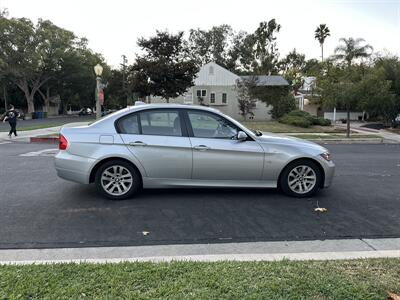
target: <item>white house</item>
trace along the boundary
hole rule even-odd
[[[228,115],[236,119],[242,119],[239,111],[236,87],[237,80],[241,80],[241,77],[235,74],[213,62],[211,62],[202,66],[199,71],[195,80],[195,85],[188,90],[183,96],[174,99],[170,99],[170,103],[195,104],[200,104],[199,100],[205,105],[215,108]],[[264,86],[277,86],[288,85],[288,82],[281,76],[276,75],[272,76],[257,76],[257,85]],[[257,101],[253,111],[254,115],[253,120],[267,120],[271,119],[269,112],[271,108],[261,101]],[[156,103],[165,103],[165,100],[159,97],[151,97],[149,102]]]

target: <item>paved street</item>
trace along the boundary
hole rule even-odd
[[[218,190],[145,190],[135,199],[116,202],[108,201],[98,196],[93,186],[83,186],[58,179],[53,168],[52,145],[12,143],[0,145],[0,248],[68,247],[200,243],[319,239],[352,238],[400,237],[400,144],[360,145],[327,145],[333,154],[337,169],[333,186],[310,199],[296,199],[287,197],[275,190],[260,189]],[[313,211],[317,205],[327,208],[328,212],[320,214]]]

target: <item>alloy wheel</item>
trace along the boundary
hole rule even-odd
[[[126,168],[120,165],[114,165],[107,168],[102,172],[101,177],[101,185],[105,192],[113,196],[121,196],[127,193],[131,188],[133,184],[133,177],[130,171]]]
[[[288,178],[287,176],[288,184],[290,190],[297,194],[305,194],[313,189],[317,181],[317,177],[315,171],[310,166],[304,165],[300,165],[293,168],[289,173]]]

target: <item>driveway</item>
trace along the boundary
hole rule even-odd
[[[18,143],[0,144],[0,248],[67,247],[201,243],[288,240],[304,240],[346,238],[400,237],[400,144],[360,145],[327,145],[337,165],[337,171],[332,187],[309,199],[298,199],[286,197],[276,190],[224,189],[190,190],[145,190],[135,199],[116,202],[105,200],[98,196],[93,186],[83,186],[58,179],[53,168],[52,146]],[[327,208],[327,213],[318,213],[313,210],[318,206]]]

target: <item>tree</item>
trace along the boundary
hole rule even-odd
[[[110,69],[105,62],[103,57],[99,54],[94,52],[87,47],[87,40],[83,38],[78,41],[74,49],[65,53],[61,62],[60,63],[60,68],[55,74],[55,80],[50,81],[52,88],[56,94],[60,95],[62,102],[62,109],[65,110],[70,106],[76,109],[84,107],[93,107],[94,103],[94,93],[96,85],[96,79],[92,68],[98,63],[103,66],[103,78],[107,81],[110,76]]]
[[[145,53],[143,56],[137,56],[136,61],[130,69],[130,80],[133,91],[138,93],[142,97],[151,95],[163,97],[168,103],[170,98],[174,98],[185,93],[189,87],[194,86],[194,79],[198,70],[196,63],[190,56],[190,51],[186,46],[183,39],[183,31],[175,35],[165,32],[157,31],[156,36],[146,39],[143,38],[139,39],[138,44]]]
[[[323,51],[323,47],[325,40],[329,35],[330,37],[330,31],[326,24],[320,24],[315,31],[315,36],[313,37],[319,41],[321,48],[321,61],[323,61],[323,57],[324,53]]]
[[[213,26],[210,30],[192,29],[189,32],[189,46],[193,55],[199,66],[212,61],[222,66],[231,70],[235,67],[232,63],[230,56],[232,52],[232,42],[234,38],[234,34],[231,26],[224,24],[219,26]]]
[[[346,136],[349,137],[350,135],[350,110],[358,107],[358,103],[359,99],[355,84],[356,79],[351,77],[354,76],[355,72],[349,68],[342,68],[335,66],[329,70],[329,72],[320,83],[322,93],[322,97],[324,106],[331,107],[342,107],[346,109],[347,115],[347,129]]]
[[[271,19],[270,21],[266,22],[261,22],[258,27],[254,33],[254,38],[255,44],[254,55],[255,59],[254,64],[254,73],[259,75],[262,74],[277,74],[278,70],[277,66],[278,62],[279,54],[276,41],[276,34],[280,31],[281,25],[277,23],[275,19]]]
[[[55,72],[59,69],[59,65],[62,60],[60,57],[72,47],[75,37],[73,33],[56,26],[49,21],[39,20],[36,26],[29,20],[24,18],[17,19],[13,18],[9,19],[0,15],[0,58],[4,66],[3,67],[8,78],[22,90],[25,96],[29,113],[34,112],[34,97],[41,87],[52,78]]]
[[[396,95],[390,90],[391,86],[391,81],[385,80],[383,70],[376,69],[367,75],[363,79],[359,84],[360,94],[360,105],[363,109],[369,113],[377,116],[381,116],[386,124],[391,124],[399,113],[399,103],[396,98]]]
[[[398,57],[394,56],[389,56],[385,57],[378,57],[371,73],[367,78],[365,85],[376,91],[373,98],[370,98],[363,101],[364,109],[373,114],[382,116],[384,120],[387,124],[393,123],[395,118],[400,114],[400,61]]]
[[[362,45],[360,44],[366,41],[361,38],[353,39],[355,38],[341,38],[339,41],[343,43],[343,44],[336,47],[334,51],[336,59],[345,61],[349,67],[356,59],[362,58],[366,58],[370,56],[373,49],[373,47],[368,44]]]
[[[254,116],[253,109],[255,108],[256,102],[257,100],[253,98],[251,91],[255,86],[255,82],[253,77],[249,78],[251,79],[238,79],[236,82],[236,87],[239,111],[244,120],[246,120],[246,119],[248,115],[253,116]]]
[[[290,90],[290,86],[268,86],[268,87],[257,85],[257,80],[255,76],[255,83],[250,90],[252,98],[257,99],[263,102],[267,105],[272,106],[270,113],[273,119],[278,119],[288,112],[295,109],[295,100]]]
[[[298,90],[303,84],[303,78],[305,75],[304,68],[305,70],[306,64],[305,55],[296,52],[296,49],[294,49],[286,55],[286,57],[281,60],[278,64],[280,71],[290,84],[296,95]]]

